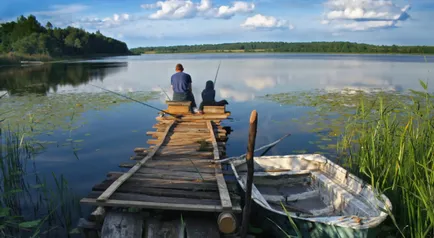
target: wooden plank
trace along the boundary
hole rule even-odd
[[[142,187],[153,188],[160,188],[175,189],[188,190],[193,192],[196,191],[217,191],[217,184],[213,181],[200,181],[196,180],[188,181],[176,179],[162,179],[150,178],[138,175],[134,175],[134,177],[132,177],[127,181],[136,182],[140,182]],[[123,174],[119,172],[110,172],[110,179],[104,181],[103,183],[107,183],[113,178],[117,178]],[[235,182],[231,189],[236,189]],[[100,186],[99,184],[94,186]],[[233,191],[235,190],[230,190]]]
[[[172,197],[182,198],[205,199],[214,199],[218,198],[219,194],[218,194],[217,190],[213,191],[198,191],[186,190],[171,188],[153,188],[145,187],[139,182],[132,181],[132,182],[127,181],[117,189],[117,192],[123,193],[127,193],[142,194],[153,196]],[[108,188],[113,180],[106,180],[105,182],[97,185],[93,187],[93,191],[103,191]]]
[[[225,106],[204,106],[203,111],[206,114],[223,114],[227,111],[225,111]]]
[[[148,165],[148,163],[146,163],[146,164],[142,166],[142,168],[146,168],[164,170],[168,172],[170,171],[189,172],[197,172],[209,174],[214,174],[215,170],[213,165],[208,166],[210,167],[204,166],[194,166],[190,163],[182,166],[164,165]],[[124,163],[119,166],[119,167],[124,168],[130,168],[134,166],[136,164],[132,163]]]
[[[226,183],[221,170],[221,165],[217,162],[215,169],[215,175],[217,182],[219,190],[221,205],[224,210],[230,210],[232,209],[232,205],[227,187]],[[210,132],[210,135],[212,139],[212,143],[214,148],[214,160],[220,160],[218,145],[215,139],[215,137],[213,127],[211,121],[207,121],[207,125]]]
[[[132,168],[126,173],[124,174],[115,181],[105,192],[100,195],[97,200],[99,201],[103,201],[107,200],[110,196],[110,195],[114,193],[118,187],[132,175],[137,171],[138,171],[143,164],[148,160],[153,157],[156,152],[157,152],[159,148],[164,142],[164,139],[160,144],[155,147],[145,158],[140,161]],[[166,131],[166,135],[169,132],[171,128],[175,125],[175,121],[174,121],[167,127]]]
[[[218,198],[214,199],[204,199],[182,198],[167,197],[159,196],[153,196],[142,194],[127,193],[123,193],[115,192],[110,199],[123,201],[126,203],[134,201],[170,204],[179,204],[204,205],[208,205],[217,206],[221,204]],[[89,193],[87,197],[93,199],[97,198],[101,192],[95,191]]]
[[[193,204],[173,203],[152,202],[134,201],[128,201],[112,199],[109,199],[104,202],[98,201],[97,199],[89,198],[83,198],[80,202],[85,204],[89,204],[97,206],[125,207],[151,209],[171,210],[184,211],[188,211],[211,212],[221,212],[222,210],[221,205],[211,205]],[[235,204],[233,207],[233,213],[241,213],[241,208],[239,204]]]
[[[106,216],[102,229],[101,234],[101,238],[142,238],[144,220],[139,214],[128,213],[124,212],[109,212]]]

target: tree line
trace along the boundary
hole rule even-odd
[[[312,53],[385,53],[408,54],[434,54],[434,46],[404,46],[390,45],[392,46],[366,44],[347,42],[314,42],[300,43],[278,42],[241,42],[237,43],[210,44],[192,45],[165,46],[157,47],[140,47],[131,49],[131,52],[135,54],[150,53],[189,53],[212,52],[289,52]]]
[[[33,15],[29,15],[27,18],[23,16],[18,17],[17,20],[0,24],[0,53],[17,53],[31,55],[47,55],[51,57],[74,56],[105,54],[130,54],[128,47],[124,42],[105,36],[98,31],[95,33],[90,33],[80,29],[69,26],[63,29],[54,26],[49,22],[46,23],[45,27],[41,25]]]

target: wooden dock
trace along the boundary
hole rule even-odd
[[[89,222],[95,222],[99,220],[102,232],[100,237],[146,237],[142,235],[147,233],[149,237],[159,237],[150,235],[152,229],[149,222],[135,214],[136,218],[114,219],[126,215],[126,213],[119,213],[119,208],[133,208],[141,210],[165,210],[187,212],[214,213],[218,215],[214,224],[222,234],[229,234],[234,232],[237,226],[236,217],[242,210],[240,204],[240,197],[237,193],[236,182],[226,182],[220,163],[214,163],[225,156],[225,146],[229,132],[220,123],[230,116],[230,112],[225,111],[225,107],[204,107],[204,115],[194,115],[188,112],[189,103],[181,102],[168,102],[168,114],[182,114],[181,119],[168,115],[164,115],[156,117],[157,123],[152,127],[156,130],[146,133],[152,138],[147,141],[149,148],[134,148],[135,155],[131,158],[133,162],[123,163],[119,167],[128,168],[128,172],[109,172],[106,179],[93,187],[89,195],[81,200],[81,203],[94,205],[99,208],[92,214],[95,216],[103,214],[108,215],[93,219]],[[130,230],[129,235],[122,234],[122,229]],[[128,225],[124,223],[129,219]],[[107,211],[112,211],[109,216]],[[119,226],[124,228],[114,229]]]

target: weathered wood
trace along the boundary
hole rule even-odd
[[[99,206],[125,207],[151,209],[173,210],[184,211],[189,211],[212,212],[221,212],[222,208],[218,201],[216,201],[215,205],[209,204],[204,204],[203,201],[198,201],[194,204],[185,204],[177,199],[167,203],[161,202],[153,202],[139,201],[135,200],[131,201],[126,200],[122,197],[119,199],[109,199],[103,202],[101,202],[94,198],[85,198],[81,199],[81,203],[94,205]],[[234,212],[239,213],[241,212],[241,208],[239,204],[234,204],[233,209]]]
[[[226,119],[232,114],[229,112],[227,112],[223,114],[208,114],[196,115],[194,114],[190,115],[186,115],[182,117],[182,121],[186,121],[191,120],[191,121],[198,120],[212,120],[216,119],[217,120]],[[156,120],[159,121],[169,120],[173,120],[173,119],[162,117],[156,117]]]
[[[119,212],[109,212],[106,216],[104,224],[102,228],[101,238],[142,238],[143,226],[143,219],[140,215],[131,213]]]
[[[102,225],[105,218],[106,212],[105,208],[100,206],[99,206],[91,213],[90,217],[90,221],[97,223],[98,225]]]
[[[227,111],[225,111],[225,106],[204,106],[203,111],[206,114],[213,114],[211,113],[219,114],[223,114]]]
[[[148,149],[147,148],[143,148],[139,147],[140,148],[135,148],[134,151],[136,153],[147,152]]]
[[[160,188],[154,188],[150,189],[149,186],[141,186],[141,184],[137,182],[129,182],[124,184],[116,190],[118,191],[116,192],[125,193],[143,194],[151,196],[174,197],[181,198],[206,199],[215,199],[218,195],[217,191],[196,191],[176,189]],[[106,183],[99,184],[93,187],[93,191],[104,191],[111,184],[109,179]]]
[[[155,218],[150,218],[146,220],[145,224],[146,230],[144,238],[158,238],[162,237],[166,238],[184,238],[185,226],[186,225],[182,223],[180,219],[177,219],[169,221],[162,221]]]
[[[136,165],[127,172],[117,179],[117,181],[112,184],[97,200],[99,201],[103,201],[107,200],[110,196],[110,195],[114,193],[117,188],[132,175],[138,170],[139,170],[142,165],[149,159],[152,158],[164,141],[164,139],[161,144],[157,145],[155,149],[154,149],[143,159]],[[175,121],[174,121],[169,125],[166,130],[166,135],[170,130],[175,124]]]
[[[222,206],[224,210],[231,210],[232,206],[226,183],[223,176],[221,169],[221,165],[220,164],[216,164],[215,171],[215,177],[217,181],[221,203]],[[214,148],[214,157],[215,161],[220,159],[217,142],[216,142],[212,124],[211,125],[211,121],[207,121],[207,125],[210,132],[210,135],[212,139],[212,143]]]
[[[247,234],[250,216],[251,202],[251,197],[253,180],[254,168],[254,161],[253,161],[255,145],[257,128],[257,123],[258,119],[256,110],[253,110],[250,117],[249,136],[247,151],[246,155],[247,173],[247,178],[245,188],[246,186],[245,193],[245,205],[243,210],[243,214],[241,230],[241,238],[245,238]]]
[[[222,233],[227,234],[233,233],[236,229],[237,225],[236,220],[233,214],[228,212],[224,212],[219,215],[218,220],[219,229]]]
[[[216,182],[211,181],[207,181],[193,180],[189,181],[176,179],[164,179],[152,178],[141,176],[134,176],[136,177],[131,177],[128,181],[134,182],[138,182],[142,183],[140,187],[149,188],[157,188],[178,189],[192,191],[192,192],[197,191],[216,191],[218,190]],[[113,172],[109,174],[114,178],[118,177],[122,174],[118,172]],[[99,184],[94,186],[95,189],[97,185],[98,186],[105,186],[103,185]],[[231,187],[235,190],[235,185]],[[110,181],[111,180],[107,180],[102,183]]]
[[[219,232],[218,227],[215,221],[210,219],[188,216],[184,218],[186,226],[187,236],[186,238],[219,238],[221,237]]]
[[[100,228],[100,226],[95,222],[89,221],[83,218],[80,218],[78,222],[77,227],[84,238],[99,238],[98,231]]]

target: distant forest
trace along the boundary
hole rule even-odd
[[[276,42],[243,42],[238,43],[211,44],[195,45],[186,45],[158,47],[140,47],[131,49],[131,52],[135,54],[152,53],[202,53],[209,52],[290,52],[313,53],[384,53],[407,54],[434,54],[434,46],[400,46],[394,45],[390,46],[353,43],[349,42],[318,42],[298,43]]]
[[[98,31],[95,33],[89,33],[81,29],[68,26],[64,29],[55,27],[48,21],[44,27],[38,22],[35,16],[31,15],[27,17],[21,16],[15,21],[0,24],[0,54],[15,53],[29,55],[46,55],[51,57],[74,56],[79,56],[105,54],[130,54],[126,43],[104,36]]]

